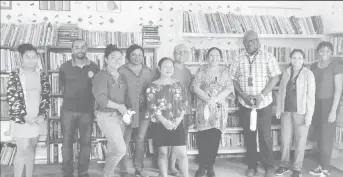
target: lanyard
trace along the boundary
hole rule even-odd
[[[304,64],[301,69],[300,69],[298,73],[294,78],[293,80],[294,70],[292,66],[291,71],[290,79],[289,81],[293,84],[293,85],[296,90],[296,81],[300,73],[304,67]]]
[[[256,60],[259,50],[255,52],[254,56],[252,61],[251,62],[249,57],[247,57],[249,64],[249,76],[253,75],[252,74],[252,65]]]

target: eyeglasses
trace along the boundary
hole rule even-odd
[[[183,51],[179,50],[174,52],[178,55],[186,55],[190,52],[186,51]]]
[[[257,37],[256,39],[246,40],[244,40],[244,43],[250,44],[248,43],[254,43],[258,41]]]
[[[324,51],[322,50],[317,51],[320,53],[331,53],[331,51],[329,50]]]

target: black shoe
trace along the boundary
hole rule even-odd
[[[259,174],[257,170],[258,169],[248,168],[250,169],[246,170],[246,176],[248,177],[252,177],[260,175]]]
[[[269,169],[268,167],[265,171],[265,177],[273,177],[274,175],[274,168],[270,167]]]
[[[286,173],[290,171],[289,168],[283,167],[279,167],[275,172],[274,174],[277,176],[280,176],[285,174]]]
[[[302,177],[302,175],[301,171],[295,170],[293,170],[292,177]]]
[[[213,166],[209,166],[208,168],[207,166],[207,177],[215,177],[214,167]]]
[[[199,166],[199,169],[196,171],[195,176],[196,177],[204,177],[206,172],[206,167],[202,166]]]

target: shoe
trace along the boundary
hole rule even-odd
[[[131,174],[130,176],[128,172],[120,172],[120,177],[131,177]]]
[[[269,169],[268,167],[265,171],[265,177],[273,177],[274,175],[274,168],[270,167]]]
[[[258,169],[248,168],[250,169],[246,170],[246,176],[249,177],[259,176],[259,174],[257,170]]]
[[[302,177],[302,175],[301,171],[295,170],[293,170],[292,177]]]
[[[140,171],[136,170],[135,173],[135,177],[148,177],[150,176],[143,171]]]
[[[322,167],[319,165],[318,167],[309,171],[309,174],[316,176],[320,176],[322,173]]]
[[[277,176],[280,176],[285,174],[286,173],[290,171],[289,168],[284,167],[280,167],[273,173]]]
[[[195,176],[196,177],[204,177],[206,172],[206,167],[202,166],[199,166],[199,169],[196,171]]]
[[[332,173],[328,170],[326,170],[322,169],[322,174],[326,176],[332,175],[330,174]]]
[[[213,166],[209,166],[208,168],[207,166],[207,177],[215,177],[214,167]]]

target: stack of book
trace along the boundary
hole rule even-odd
[[[58,29],[58,39],[57,46],[71,46],[72,42],[77,39],[80,35],[79,34],[81,30],[79,30],[78,26],[75,24],[63,24],[65,25],[61,25]]]
[[[159,46],[160,44],[160,38],[158,28],[160,27],[156,26],[143,26],[142,31],[143,46]]]

